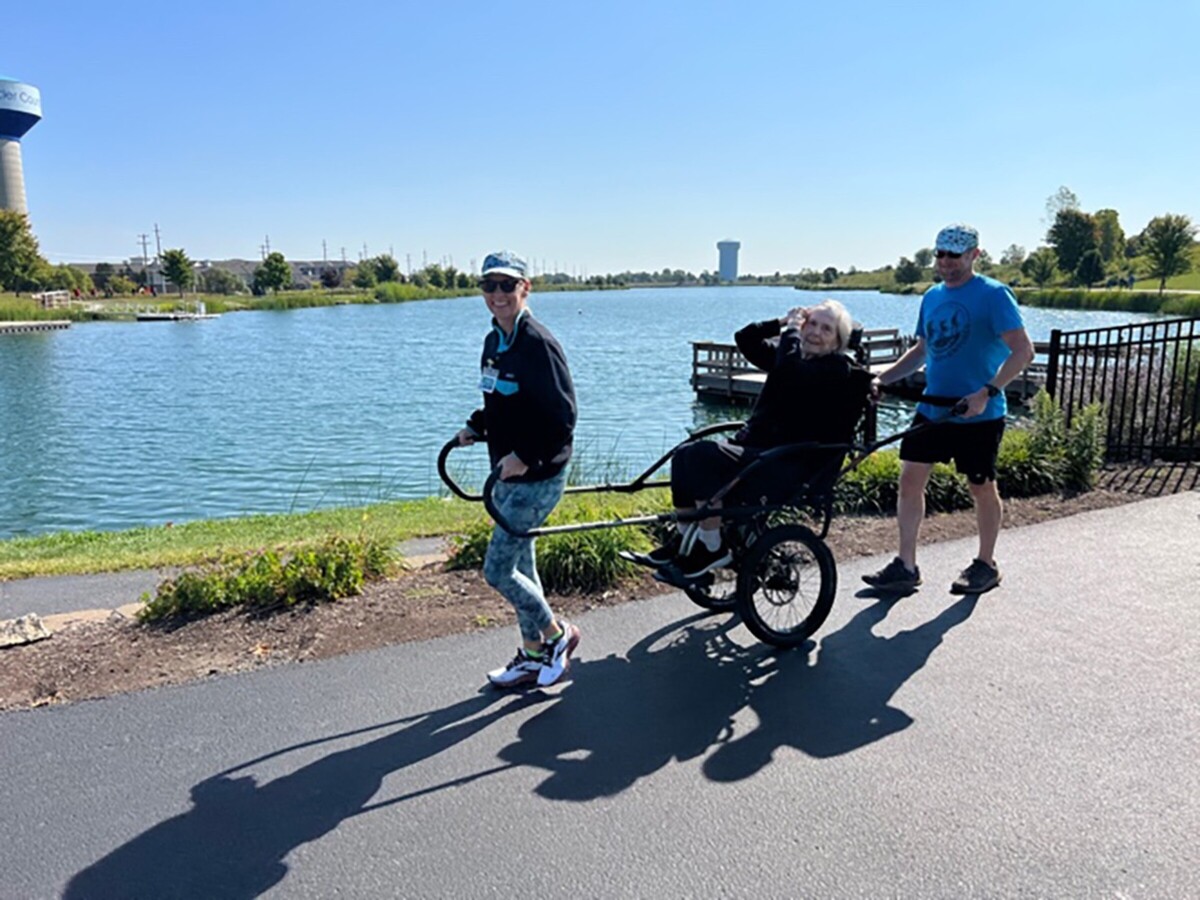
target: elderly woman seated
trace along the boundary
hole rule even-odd
[[[864,408],[868,380],[846,353],[852,330],[851,316],[842,304],[829,299],[811,308],[794,308],[781,318],[749,324],[734,335],[739,350],[753,365],[767,372],[767,378],[746,425],[730,441],[698,441],[679,448],[672,461],[671,484],[673,505],[678,513],[701,507],[763,451],[784,445],[811,442],[838,444],[848,441]],[[647,554],[626,554],[628,559],[660,569],[664,581],[692,580],[731,562],[731,549],[722,545],[719,515],[700,520],[696,537],[686,555],[679,554],[687,525],[679,523],[677,532],[667,544]],[[787,471],[772,471],[771,478],[794,482],[826,464],[835,470],[845,451],[815,448],[799,455]],[[756,480],[755,490],[767,488]]]

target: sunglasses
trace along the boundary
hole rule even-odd
[[[513,293],[520,282],[516,280],[512,279],[499,280],[489,278],[482,280],[479,284],[481,290],[486,293],[492,293],[500,290],[505,293]]]
[[[936,256],[938,259],[947,258],[954,259],[958,259],[962,257],[963,253],[944,250],[935,250]]]

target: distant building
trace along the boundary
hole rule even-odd
[[[22,213],[28,213],[24,182],[20,140],[42,117],[40,91],[35,87],[0,75],[0,209],[11,210]]]
[[[740,241],[725,240],[717,243],[719,254],[719,275],[721,282],[736,283],[738,276],[738,254],[740,247]]]

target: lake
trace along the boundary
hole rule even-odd
[[[437,453],[478,404],[478,355],[490,320],[480,297],[386,305],[353,305],[278,312],[239,312],[200,322],[81,323],[62,331],[0,337],[0,538],[69,530],[114,530],[172,522],[350,506],[444,494],[435,466]],[[740,286],[533,294],[530,306],[562,342],[575,378],[579,411],[575,454],[584,480],[634,474],[704,421],[731,416],[698,403],[689,385],[692,340],[728,341],[743,324],[781,314],[793,305],[817,303],[825,295],[786,288]],[[835,295],[865,327],[913,328],[920,298],[841,291]],[[1052,329],[1099,327],[1152,318],[1148,315],[1022,308],[1032,338],[1047,340]],[[480,479],[486,452],[476,448],[454,453],[455,469],[468,481]]]

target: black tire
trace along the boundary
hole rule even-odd
[[[770,528],[749,549],[741,567],[738,582],[738,607],[743,622],[760,641],[778,647],[791,647],[803,644],[824,622],[830,613],[836,592],[837,580],[836,566],[831,551],[821,538],[804,525],[789,524]]]
[[[698,582],[684,588],[685,594],[698,606],[709,611],[720,611],[731,610],[737,605],[739,577],[732,568],[722,568],[707,574]]]

